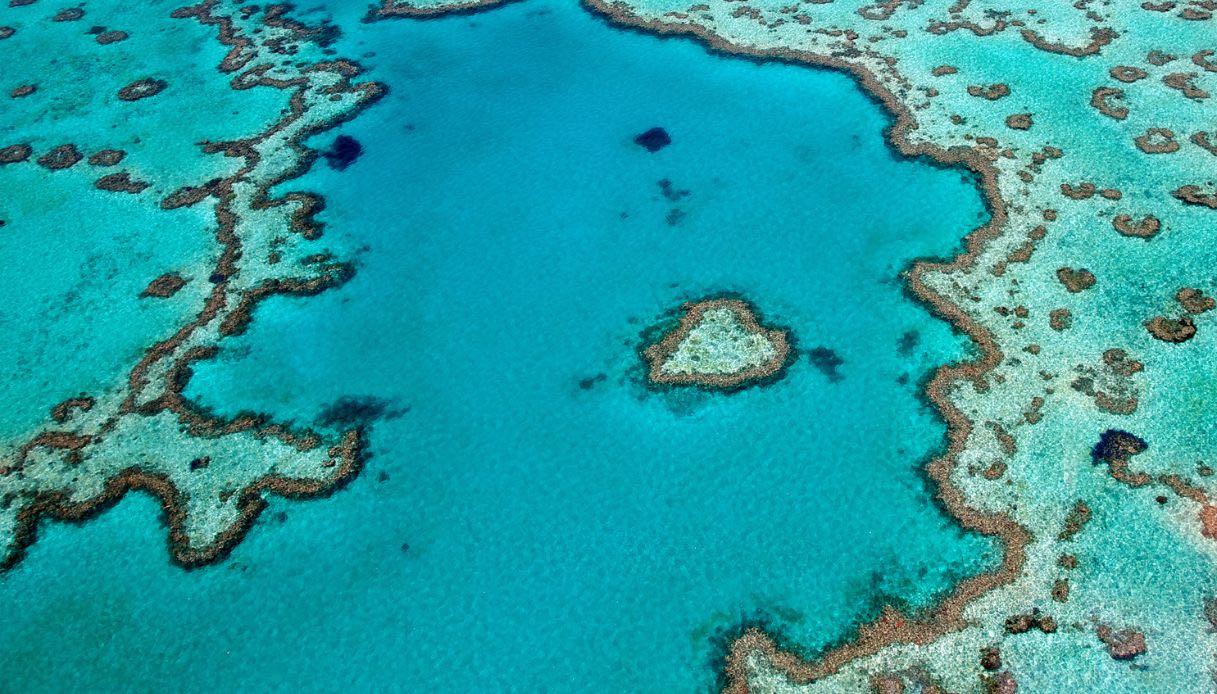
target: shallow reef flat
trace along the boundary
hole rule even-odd
[[[644,352],[649,364],[647,379],[654,385],[695,385],[716,389],[738,388],[776,377],[792,356],[790,335],[786,330],[763,328],[752,306],[740,299],[724,298],[709,298],[685,303],[679,324]]]

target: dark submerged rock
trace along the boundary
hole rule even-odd
[[[363,149],[360,143],[354,138],[348,135],[339,135],[330,148],[322,152],[328,166],[333,169],[339,171],[345,170],[349,166],[362,154]]]
[[[634,142],[648,151],[653,153],[658,151],[669,145],[672,141],[670,135],[661,127],[654,127],[635,137]]]
[[[319,426],[347,429],[364,426],[378,420],[395,419],[408,412],[409,408],[394,408],[392,401],[372,396],[343,396],[321,410],[316,421]]]
[[[845,362],[836,352],[829,348],[822,346],[818,346],[808,351],[808,356],[809,360],[813,366],[828,378],[830,382],[837,382],[841,380],[842,376],[839,372],[839,367]]]
[[[594,376],[584,378],[579,381],[579,386],[581,390],[590,390],[598,383],[605,381],[607,379],[607,375],[603,373],[599,373]]]
[[[1100,439],[1091,450],[1092,461],[1096,464],[1126,463],[1131,456],[1138,454],[1147,449],[1148,445],[1143,439],[1125,431],[1114,429],[1108,429],[1100,435]]]

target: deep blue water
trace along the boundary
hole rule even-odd
[[[359,258],[359,272],[349,285],[308,300],[273,298],[216,362],[200,366],[187,394],[224,413],[250,407],[307,423],[344,395],[383,400],[390,415],[374,425],[368,469],[349,488],[323,502],[275,502],[226,563],[187,573],[169,565],[153,501],[132,497],[90,525],[49,527],[24,563],[0,581],[7,617],[0,625],[0,667],[15,686],[150,687],[171,678],[186,689],[275,687],[288,679],[320,690],[355,685],[427,690],[698,690],[713,684],[714,633],[760,614],[812,651],[844,636],[885,598],[920,606],[995,560],[988,541],[962,533],[934,505],[918,468],[942,443],[943,425],[917,398],[918,384],[935,365],[966,356],[964,341],[904,296],[898,274],[914,257],[949,254],[984,215],[975,187],[957,173],[894,157],[881,139],[888,118],[843,75],[711,56],[695,44],[614,30],[571,4],[536,0],[469,17],[348,26],[337,53],[359,57],[392,90],[385,100],[340,130],[363,149],[341,172],[323,163],[288,187],[325,194],[327,232]],[[639,334],[680,301],[720,291],[744,293],[771,321],[791,328],[801,349],[828,348],[843,360],[835,376],[802,357],[779,383],[726,396],[695,391],[651,392],[640,384]],[[654,125],[671,133],[672,145],[650,154],[632,139]],[[338,131],[313,143],[329,148]]]

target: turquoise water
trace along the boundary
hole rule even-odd
[[[569,3],[520,3],[474,17],[345,26],[337,54],[359,56],[390,96],[338,131],[359,140],[365,153],[341,173],[319,165],[287,188],[322,192],[329,235],[358,257],[358,275],[343,288],[304,300],[274,298],[260,307],[249,333],[226,344],[220,360],[200,365],[187,394],[221,413],[253,408],[308,424],[344,395],[385,403],[366,469],[350,488],[326,500],[298,504],[275,499],[257,527],[225,563],[186,573],[168,564],[155,503],[135,496],[86,526],[49,525],[25,562],[1,579],[0,667],[13,688],[150,688],[171,678],[184,689],[373,686],[439,690],[699,690],[714,683],[715,634],[758,616],[812,651],[842,638],[885,599],[919,607],[995,560],[988,541],[961,533],[935,506],[917,468],[941,445],[943,426],[917,398],[919,383],[935,365],[966,356],[965,341],[905,297],[898,274],[916,256],[949,254],[985,214],[976,190],[957,173],[894,157],[880,138],[888,118],[843,75],[714,57],[693,44],[616,31]],[[693,391],[652,392],[641,385],[640,334],[681,301],[723,291],[743,292],[771,322],[791,328],[801,349],[828,348],[843,361],[834,375],[802,355],[780,383],[727,396]],[[652,155],[631,142],[652,125],[667,128],[673,145]],[[336,131],[312,143],[326,148]]]

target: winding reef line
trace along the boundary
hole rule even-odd
[[[948,449],[927,464],[924,470],[937,486],[937,498],[962,527],[999,539],[1003,546],[1002,562],[997,568],[962,581],[921,619],[909,618],[887,605],[878,619],[859,628],[855,637],[811,661],[779,648],[774,639],[759,628],[751,628],[734,641],[726,660],[726,692],[741,694],[748,692],[748,655],[760,651],[793,683],[807,683],[833,674],[850,661],[874,654],[895,642],[923,645],[964,627],[963,609],[978,597],[1014,581],[1021,574],[1031,538],[1029,531],[1006,514],[985,512],[972,507],[950,476],[975,424],[950,401],[949,392],[957,382],[980,379],[1002,361],[1002,352],[993,335],[953,302],[931,289],[923,279],[927,272],[950,272],[970,268],[988,241],[1000,236],[1007,221],[1006,206],[997,186],[998,170],[974,149],[961,147],[942,148],[928,143],[912,144],[907,134],[919,127],[908,108],[864,66],[831,56],[785,48],[760,48],[736,44],[700,25],[643,18],[619,0],[580,0],[584,8],[615,26],[667,37],[694,38],[713,52],[762,62],[775,61],[836,70],[849,74],[896,119],[886,134],[893,147],[907,157],[925,156],[945,166],[963,166],[976,174],[991,220],[965,236],[966,251],[949,261],[918,260],[908,273],[908,288],[933,312],[969,336],[980,348],[980,356],[972,361],[940,366],[927,385],[925,393],[947,423]]]
[[[270,188],[304,174],[317,155],[302,143],[306,138],[350,120],[384,95],[386,88],[377,82],[350,83],[363,69],[346,59],[319,62],[299,68],[299,75],[285,79],[270,76],[271,65],[255,66],[231,79],[233,90],[263,86],[292,91],[287,112],[262,131],[242,140],[203,144],[204,152],[242,158],[245,163],[231,176],[206,184],[204,194],[190,204],[215,197],[216,239],[222,249],[211,275],[219,279],[197,314],[170,337],[151,345],[131,370],[121,404],[91,435],[49,429],[38,433],[17,449],[15,469],[20,469],[33,449],[55,449],[78,458],[87,455],[86,447],[115,429],[122,419],[171,412],[193,437],[212,438],[250,431],[256,438],[273,438],[304,452],[324,444],[321,436],[310,430],[296,430],[256,413],[242,413],[227,419],[202,411],[183,397],[193,362],[213,357],[219,350],[214,344],[179,350],[199,330],[220,319],[219,339],[243,331],[259,301],[277,294],[311,295],[343,283],[354,273],[349,262],[319,263],[312,278],[276,277],[248,289],[229,291],[230,279],[238,273],[243,241],[236,230],[240,215],[233,208],[234,186],[257,171],[261,158],[254,146],[304,118],[311,108],[306,99],[311,73],[325,71],[339,77],[327,93],[358,95],[352,108],[302,128],[283,145],[296,151],[295,165],[257,185],[250,205],[255,211],[299,202],[300,208],[287,219],[290,231],[310,240],[321,236],[321,225],[312,218],[324,206],[320,198],[308,193],[290,193],[271,199]],[[333,470],[323,479],[298,478],[270,472],[235,490],[239,517],[205,546],[193,547],[186,529],[187,511],[185,494],[168,474],[145,469],[135,462],[107,479],[101,494],[73,503],[68,490],[40,490],[19,510],[10,551],[0,559],[0,573],[12,568],[24,558],[43,518],[80,523],[113,506],[131,491],[144,491],[156,498],[165,515],[171,560],[187,569],[221,560],[244,538],[265,506],[264,491],[292,498],[312,498],[329,495],[353,479],[362,468],[365,432],[360,426],[344,432],[325,452]],[[192,19],[217,29],[219,42],[231,49],[217,68],[224,73],[238,72],[259,56],[262,47],[238,28],[230,17],[212,13],[218,0],[204,0],[198,4],[178,8],[169,15],[175,19]],[[288,30],[297,40],[306,40],[315,32],[305,25],[283,18],[284,6],[269,7],[262,23]],[[153,368],[168,358],[174,360],[162,376],[149,376]],[[142,391],[155,383],[164,389],[150,399],[141,398]]]

